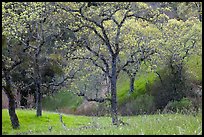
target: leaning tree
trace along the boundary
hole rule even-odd
[[[11,53],[10,55],[8,46],[7,42],[7,39],[5,35],[3,35],[2,38],[2,87],[8,98],[9,102],[9,104],[8,109],[11,122],[13,128],[15,129],[20,127],[19,121],[15,111],[16,103],[15,105],[15,100],[14,85],[13,87],[12,82],[11,75],[12,71],[14,71],[16,67],[20,65],[22,62],[23,61],[18,58],[17,57],[14,61],[11,57]]]

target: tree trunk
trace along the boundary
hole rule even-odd
[[[111,109],[112,123],[115,125],[119,124],[118,123],[117,110],[117,94],[116,85],[117,81],[116,72],[116,58],[113,57],[112,60],[112,67],[111,82]]]
[[[21,94],[20,105],[26,108],[29,107],[26,105],[28,105],[27,101],[28,102],[27,98],[28,96],[28,91],[27,90],[23,90],[22,92],[21,90]]]
[[[8,98],[9,102],[9,109],[8,107],[9,114],[13,129],[16,129],[20,127],[19,121],[15,111],[15,98],[13,93],[12,92],[10,77],[8,73],[6,72],[4,72],[5,76],[6,83],[5,92]]]
[[[40,74],[39,64],[37,63],[39,63],[38,58],[40,51],[40,50],[39,48],[35,55],[35,64],[34,68],[35,67],[34,71],[35,75],[35,86],[36,102],[36,113],[37,117],[40,116],[42,116],[42,98],[41,85],[42,81],[40,80],[42,80]]]
[[[135,77],[130,77],[130,92],[129,90],[130,94],[134,92],[134,87]]]
[[[37,79],[36,86],[36,115],[38,116],[42,116],[42,95],[40,85],[40,83]]]
[[[164,85],[164,84],[160,74],[157,72],[155,72],[158,76],[162,85],[163,87]]]
[[[202,12],[202,7],[200,2],[197,2],[198,12],[198,17],[200,22],[202,22],[202,13],[201,10]]]
[[[9,114],[13,129],[16,129],[20,127],[18,118],[15,111],[15,99],[13,94],[11,93],[7,94],[7,95],[9,99],[9,107],[8,111],[9,109]]]

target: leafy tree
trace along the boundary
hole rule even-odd
[[[30,68],[26,67],[29,71],[30,77],[35,88],[36,102],[37,116],[42,116],[42,97],[43,91],[47,89],[52,87],[52,91],[56,87],[62,84],[67,80],[74,77],[69,75],[67,75],[60,79],[60,75],[64,74],[60,68],[62,66],[66,67],[67,65],[64,60],[59,59],[64,55],[65,57],[65,52],[60,55],[60,50],[63,51],[58,45],[61,41],[66,42],[63,46],[68,46],[71,40],[68,38],[74,38],[64,31],[66,28],[62,26],[62,20],[57,20],[58,15],[56,10],[52,3],[24,3],[12,2],[10,3],[4,3],[3,6],[3,23],[4,29],[3,33],[11,39],[15,39],[19,41],[19,45],[14,48],[12,49],[21,49],[24,51],[19,55],[22,55],[18,58],[26,58],[28,62]],[[52,74],[59,74],[58,78]],[[27,85],[29,83],[23,83]],[[16,54],[14,51],[14,55]],[[15,56],[12,57],[15,58]]]
[[[157,2],[159,3],[151,2],[147,3],[155,9],[157,9],[169,16],[170,19],[174,19],[181,20],[185,21],[192,17],[194,17],[198,18],[201,23],[202,21],[202,2]]]
[[[124,46],[124,49],[119,56],[120,58],[119,63],[119,64],[121,64],[120,62],[123,62],[123,60],[128,60],[127,65],[126,63],[123,67],[123,71],[125,71],[128,75],[130,79],[130,92],[131,94],[134,90],[134,85],[135,77],[140,68],[141,64],[146,62],[146,60],[150,59],[152,54],[153,55],[156,51],[157,45],[158,44],[156,40],[154,39],[159,39],[161,35],[161,33],[159,29],[154,25],[147,22],[148,21],[137,20],[139,21],[134,21],[132,20],[125,24],[126,25],[124,29],[125,34],[122,34],[123,37],[121,38],[123,42],[122,44],[127,45],[129,46]],[[126,28],[128,31],[127,33],[125,30]]]
[[[90,6],[90,3],[74,3],[73,5],[69,4],[65,5],[58,2],[58,7],[66,11],[68,15],[74,16],[76,21],[74,24],[75,28],[69,28],[76,34],[77,38],[77,45],[88,52],[80,54],[80,58],[90,60],[94,65],[102,70],[106,76],[110,79],[111,91],[111,104],[112,124],[118,125],[119,123],[117,115],[117,91],[116,87],[117,77],[120,72],[126,66],[133,62],[127,59],[124,63],[119,64],[120,53],[125,49],[126,45],[121,41],[122,31],[125,25],[125,23],[132,19],[139,19],[148,21],[152,21],[153,18],[156,14],[150,8],[147,4],[143,3],[100,3],[98,6],[94,5]]]
[[[163,73],[163,79],[160,73],[157,71],[158,76],[160,77],[161,83],[163,87],[163,91],[157,93],[156,98],[157,103],[160,107],[164,107],[168,102],[168,101],[175,100],[179,100],[187,95],[189,90],[189,82],[188,84],[186,80],[187,80],[185,72],[185,68],[184,65],[189,57],[194,54],[201,53],[201,40],[202,42],[201,35],[201,28],[202,30],[201,24],[198,19],[194,18],[195,19],[190,19],[186,21],[179,20],[173,19],[169,20],[168,23],[164,23],[164,25],[162,29],[161,30],[162,34],[162,38],[160,41],[158,54],[157,54],[160,59],[157,58],[156,62],[157,66],[164,66],[162,67],[166,69],[166,74],[164,75]],[[169,81],[167,83],[163,81],[167,76]],[[166,100],[162,102],[161,103],[161,98],[166,98]]]

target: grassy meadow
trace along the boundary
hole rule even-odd
[[[5,135],[12,134],[17,135],[22,134],[35,135],[33,134],[43,135],[47,134],[54,135],[59,135],[57,134],[64,135],[202,135],[202,114],[200,113],[194,116],[193,115],[171,114],[142,115],[134,116],[120,116],[119,118],[129,124],[125,125],[116,126],[111,124],[111,117],[96,117],[84,116],[70,115],[62,114],[62,119],[66,126],[66,128],[62,126],[62,124],[60,121],[59,114],[53,112],[43,111],[42,117],[36,117],[35,110],[25,110],[17,109],[16,111],[19,118],[20,124],[20,128],[15,130],[12,129],[7,109],[2,109],[2,134]]]

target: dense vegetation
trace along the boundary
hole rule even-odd
[[[27,109],[31,108],[36,110],[36,119],[43,119],[43,110],[52,111],[58,113],[65,113],[83,115],[106,116],[110,116],[112,120],[109,124],[111,123],[118,128],[126,123],[118,117],[122,115],[126,116],[165,113],[181,113],[183,114],[196,113],[202,108],[202,36],[202,2],[127,2],[84,2],[2,2],[2,90],[6,95],[8,99],[8,111],[12,129],[22,129],[26,124],[19,119],[22,111],[16,112],[16,108],[23,108]],[[119,134],[121,131],[117,131],[112,134]],[[195,135],[201,133],[196,131]],[[130,130],[129,134],[133,134]]]

